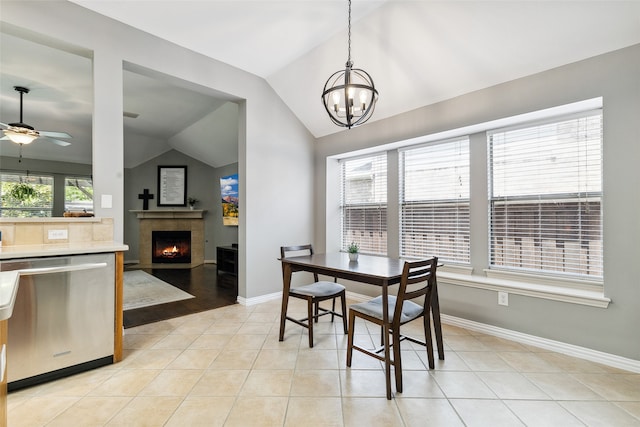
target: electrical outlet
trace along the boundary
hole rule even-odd
[[[508,293],[506,292],[498,292],[498,304],[501,305],[508,306]]]
[[[48,239],[51,240],[61,240],[68,239],[68,231],[65,229],[61,229],[57,230],[48,230]]]

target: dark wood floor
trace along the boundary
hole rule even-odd
[[[220,307],[235,304],[237,297],[237,288],[234,276],[226,274],[217,275],[216,264],[205,264],[194,268],[178,269],[140,269],[194,296],[195,298],[147,307],[124,311],[124,327],[128,328]],[[139,269],[125,266],[125,270]]]

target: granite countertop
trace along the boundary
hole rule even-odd
[[[110,252],[128,251],[128,245],[111,241],[99,242],[88,242],[70,243],[48,244],[26,245],[20,245],[4,246],[0,247],[0,260],[4,260],[21,258],[44,257],[48,256],[71,255]]]

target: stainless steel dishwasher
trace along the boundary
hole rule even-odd
[[[3,260],[0,266],[2,271],[20,270],[20,280],[13,313],[8,322],[7,373],[9,391],[69,375],[113,362],[114,345],[115,293],[115,255],[111,253],[96,254]]]

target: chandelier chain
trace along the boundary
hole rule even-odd
[[[349,0],[348,3],[348,59],[347,63],[351,63],[351,0]]]

